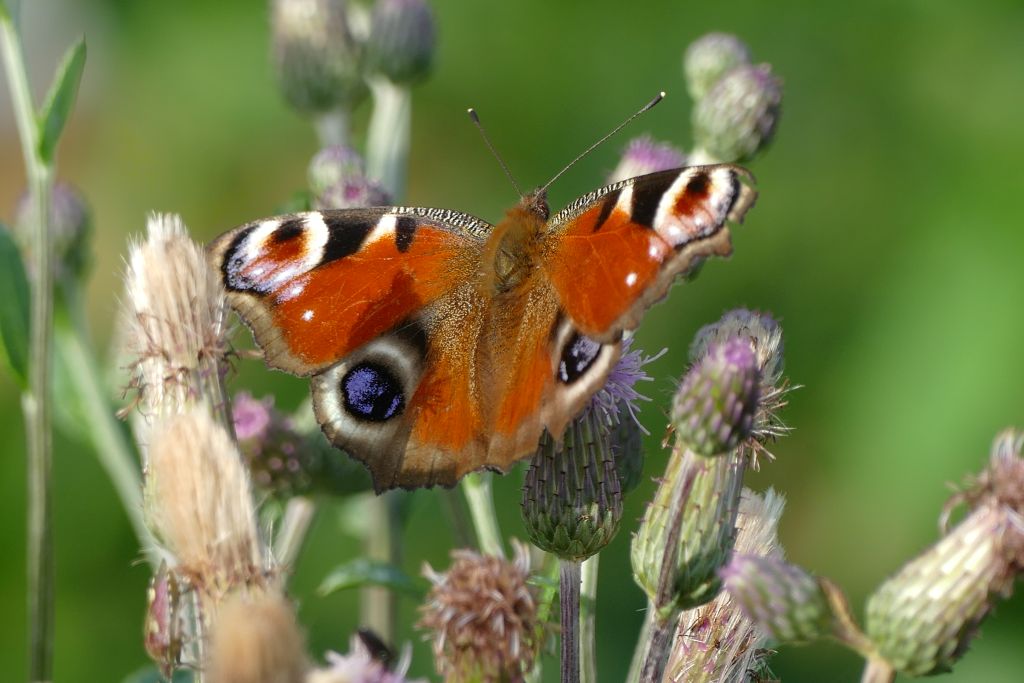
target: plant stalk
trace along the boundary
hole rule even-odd
[[[51,406],[49,393],[53,342],[52,333],[53,278],[49,228],[53,180],[52,168],[40,158],[40,135],[30,91],[19,37],[11,18],[0,12],[0,47],[23,153],[32,212],[31,263],[30,343],[27,391],[22,395],[22,407],[26,425],[28,489],[27,572],[29,666],[29,681],[48,681],[52,679],[52,659],[54,616],[54,553],[52,531],[52,461]]]
[[[560,589],[559,594],[561,614],[561,683],[580,683],[580,623],[581,619],[580,606],[581,570],[580,562],[560,559]]]
[[[399,559],[401,528],[398,510],[399,496],[404,493],[400,491],[390,491],[379,495],[371,495],[367,502],[367,524],[365,542],[365,555],[368,559],[394,565],[398,564]],[[364,626],[372,630],[386,643],[390,645],[395,643],[397,615],[397,601],[394,592],[387,588],[379,587],[364,587],[361,593],[361,621]]]
[[[279,565],[285,569],[285,580],[292,575],[295,563],[307,537],[308,531],[316,515],[316,505],[312,499],[302,496],[297,496],[290,499],[286,506],[281,524],[275,540],[275,554]]]
[[[494,507],[492,489],[492,475],[487,472],[473,472],[463,478],[462,483],[463,490],[467,501],[480,549],[482,553],[499,557],[505,557],[501,534]]]
[[[374,108],[368,131],[367,148],[367,169],[369,177],[380,181],[397,203],[404,195],[408,171],[407,164],[411,130],[411,92],[408,87],[393,83],[385,78],[374,78],[369,83],[374,102]]]
[[[881,658],[877,657],[869,657],[861,678],[861,683],[892,683],[895,679],[896,673],[888,662]]]
[[[596,639],[596,599],[599,562],[599,555],[595,554],[583,561],[581,570],[580,607],[580,683],[597,683]]]

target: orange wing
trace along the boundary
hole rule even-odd
[[[580,198],[551,219],[544,267],[567,315],[581,332],[600,341],[614,340],[622,330],[635,328],[647,307],[664,296],[677,275],[690,273],[709,255],[728,255],[732,250],[727,222],[740,222],[757,195],[746,183],[753,181],[748,171],[729,164],[669,170],[612,184]]]

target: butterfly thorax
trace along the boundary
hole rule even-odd
[[[539,260],[549,212],[545,192],[538,191],[527,195],[514,207],[508,211],[506,217],[495,228],[488,238],[483,262],[486,290],[496,295],[512,292],[521,287],[535,270]]]

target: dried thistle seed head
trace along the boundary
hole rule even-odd
[[[331,651],[326,654],[327,666],[312,671],[307,675],[306,683],[427,683],[426,679],[410,679],[406,677],[411,657],[411,648],[407,647],[403,648],[402,654],[391,668],[374,654],[360,635],[353,635],[350,641],[350,649],[346,656]]]
[[[778,556],[768,557],[737,553],[721,572],[725,590],[748,617],[772,638],[780,642],[797,643],[808,642],[831,634],[833,620],[827,597],[818,580],[800,567],[787,563]]]
[[[273,395],[258,401],[246,392],[239,392],[232,402],[232,414],[239,449],[256,487],[278,498],[285,498],[306,493],[311,489],[317,464],[315,454],[312,450],[305,447],[304,438],[296,432],[290,419],[275,409]]]
[[[571,422],[562,439],[557,442],[545,431],[527,470],[522,497],[522,515],[529,536],[534,545],[563,559],[581,561],[599,552],[616,534],[622,514],[622,501],[617,470],[612,450],[610,431],[595,411],[588,410]]]
[[[516,545],[516,558],[511,561],[466,550],[452,551],[453,563],[447,572],[439,574],[426,565],[424,573],[433,585],[421,610],[422,616],[418,626],[431,632],[437,671],[448,681],[460,682],[477,680],[490,681],[506,680],[520,681],[532,667],[539,648],[539,625],[535,598],[528,583],[529,561],[526,546]]]
[[[701,100],[724,75],[736,67],[749,63],[751,56],[749,49],[743,41],[733,34],[723,33],[708,33],[690,44],[684,54],[683,68],[689,94],[695,101]]]
[[[866,632],[886,661],[897,671],[909,676],[926,675],[947,671],[965,651],[999,595],[1008,595],[1015,576],[1021,569],[1015,552],[1011,558],[1004,553],[1007,547],[1020,548],[1024,534],[1024,519],[1006,506],[989,504],[977,508],[949,533],[880,586],[867,602]]]
[[[948,502],[943,514],[942,525],[944,529],[953,509],[957,504],[964,503],[972,510],[987,505],[1002,505],[1024,516],[1024,458],[1021,453],[1024,442],[1024,432],[1013,429],[1008,429],[997,435],[993,443],[988,467],[979,475],[968,479],[967,485]]]
[[[147,653],[157,664],[164,678],[170,679],[175,669],[180,665],[187,635],[183,612],[183,598],[188,587],[188,583],[163,561],[152,579],[147,594],[147,607],[144,625],[144,647]]]
[[[206,679],[212,683],[303,683],[308,666],[303,637],[296,622],[294,611],[290,603],[276,591],[258,592],[254,593],[238,592],[228,597],[222,605],[211,629],[209,651],[205,669]]]
[[[669,143],[663,143],[645,135],[634,139],[629,142],[618,164],[609,176],[608,182],[612,183],[659,171],[682,167],[686,165],[686,154]]]
[[[769,651],[766,647],[769,636],[740,610],[727,591],[720,591],[712,602],[682,613],[666,672],[667,680],[677,683],[711,683],[721,681],[763,680],[750,677],[750,672],[767,672]],[[778,525],[785,499],[770,489],[762,495],[743,489],[736,525],[737,532],[734,552],[765,557],[782,557],[777,537]]]
[[[273,0],[271,10],[271,23],[274,61],[280,86],[287,101],[300,112],[321,113],[340,108],[350,110],[365,98],[368,92],[362,74],[362,60],[363,46],[354,34],[350,23],[348,3],[344,0]]]
[[[225,294],[217,276],[207,263],[203,248],[189,238],[180,217],[168,214],[154,214],[147,220],[147,239],[131,246],[125,278],[126,293],[123,305],[123,336],[132,374],[131,386],[138,390],[140,409],[146,418],[179,413],[203,399],[215,406],[221,405],[220,374],[226,366],[224,358],[227,347],[224,337],[225,315]]]
[[[92,220],[88,206],[79,192],[70,184],[58,181],[54,185],[51,196],[50,231],[53,252],[56,257],[54,272],[58,280],[78,279],[85,274],[90,264],[91,252],[89,244],[93,230]],[[33,221],[30,197],[27,192],[19,199],[16,209],[14,225],[16,238],[25,256],[25,265],[31,268],[35,260],[31,257],[34,241],[30,237]]]
[[[749,159],[768,143],[773,135],[781,111],[782,83],[772,72],[769,64],[756,65],[742,64],[727,72],[694,107],[692,121],[695,141],[711,158],[725,162],[737,162]]]
[[[370,34],[367,44],[367,72],[382,75],[396,83],[413,83],[425,79],[431,70],[436,43],[436,29],[432,11],[425,0],[377,0],[373,7]]]
[[[201,406],[186,413],[167,418],[153,430],[144,494],[151,523],[158,535],[178,560],[178,571],[189,579],[194,586],[216,602],[228,591],[239,586],[258,585],[265,581],[264,553],[258,533],[248,477],[236,447],[224,429]]]
[[[672,412],[672,424],[678,439],[684,442],[698,455],[711,456],[732,450],[750,435],[758,403],[760,382],[756,356],[750,344],[739,338],[732,338],[713,346],[688,372],[675,395]]]
[[[662,479],[632,541],[631,556],[634,578],[647,595],[660,617],[664,618],[679,609],[689,609],[708,602],[718,591],[721,582],[716,572],[728,559],[733,547],[736,522],[746,458],[737,450],[711,458],[696,455],[677,439]]]

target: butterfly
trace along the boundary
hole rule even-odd
[[[544,188],[528,194],[495,226],[470,215],[446,209],[399,206],[315,211],[266,218],[242,225],[214,240],[208,253],[226,288],[228,301],[250,327],[269,367],[311,378],[313,410],[328,440],[368,466],[376,490],[455,484],[464,474],[484,468],[503,471],[535,450],[544,429],[557,437],[603,384],[620,355],[623,331],[635,329],[647,308],[664,296],[676,277],[692,274],[707,257],[731,254],[729,223],[740,222],[756,196],[749,171],[724,164],[667,170],[614,183],[582,196],[551,217]]]

